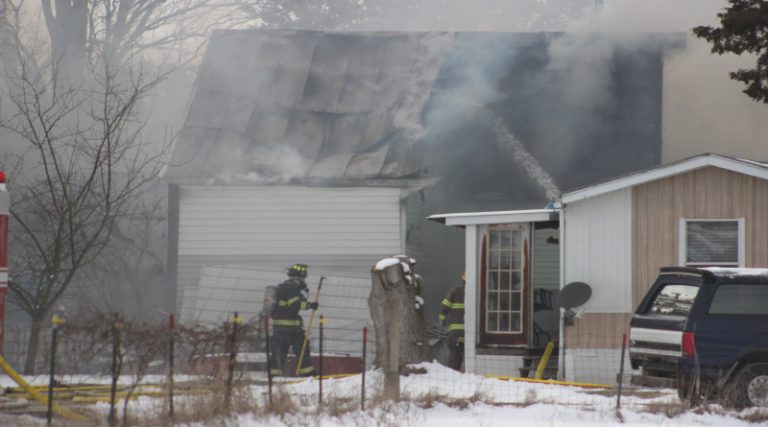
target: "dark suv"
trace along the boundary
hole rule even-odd
[[[681,399],[695,403],[704,398],[719,398],[722,402],[736,407],[751,406],[768,407],[768,269],[750,269],[665,267],[661,269],[660,275],[640,304],[631,320],[629,352],[632,368],[642,367],[643,375],[676,378],[678,393]]]

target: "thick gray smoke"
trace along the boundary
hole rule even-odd
[[[593,14],[571,22],[566,28],[566,40],[580,38],[583,34],[598,32],[620,41],[633,32],[680,32],[686,34],[686,48],[669,51],[664,63],[663,102],[662,162],[668,162],[705,152],[711,152],[763,160],[768,159],[768,145],[760,142],[768,131],[768,106],[753,101],[741,92],[742,85],[729,79],[727,72],[755,66],[755,58],[749,55],[711,55],[709,44],[692,36],[691,29],[699,25],[718,25],[717,14],[727,6],[726,0],[607,0],[602,7]],[[566,57],[570,54],[566,46],[555,45],[551,52],[554,58]],[[602,92],[591,78],[584,79],[584,88],[595,87],[595,97],[599,97]]]

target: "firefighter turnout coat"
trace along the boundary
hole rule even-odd
[[[448,294],[442,302],[439,318],[441,324],[449,330],[452,335],[464,335],[464,304],[465,286],[461,285],[453,288]]]
[[[287,329],[302,330],[303,326],[303,320],[299,313],[300,310],[307,309],[307,297],[308,289],[306,284],[302,279],[296,278],[291,278],[277,286],[274,305],[272,311],[273,327],[276,329]]]

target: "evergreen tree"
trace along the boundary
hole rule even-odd
[[[712,44],[712,52],[717,54],[732,53],[740,55],[744,52],[757,55],[756,67],[752,69],[740,69],[730,73],[731,79],[743,82],[747,86],[743,92],[755,100],[768,104],[768,2],[764,0],[729,0],[729,6],[717,15],[720,20],[720,27],[704,26],[695,27],[692,32],[698,37],[706,40]]]

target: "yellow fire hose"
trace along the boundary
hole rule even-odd
[[[543,354],[541,358],[537,368],[535,372],[535,380],[541,380],[545,371],[554,348],[555,342],[553,341],[549,341]]]
[[[593,388],[612,389],[613,385],[602,384],[573,382],[553,380],[539,380],[532,378],[491,375],[482,375],[486,378],[510,381],[514,381],[535,383],[568,386],[574,386],[584,388]]]
[[[0,366],[6,374],[12,378],[15,382],[35,399],[45,405],[48,404],[47,396],[42,395],[39,391],[29,385],[10,365],[0,354]],[[88,418],[54,402],[53,401],[52,406],[53,411],[58,414],[70,419],[80,421],[87,421]]]

